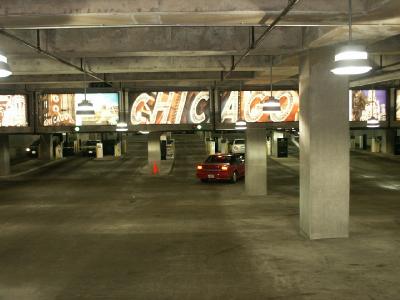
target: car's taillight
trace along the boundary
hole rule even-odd
[[[223,166],[222,165],[221,170],[226,171],[228,170],[228,167],[227,166]]]
[[[203,166],[202,165],[198,165],[197,168],[197,170],[202,170],[203,168]]]

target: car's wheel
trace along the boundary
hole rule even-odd
[[[237,171],[234,171],[233,175],[232,173],[231,181],[232,183],[236,183],[238,179],[238,175]]]

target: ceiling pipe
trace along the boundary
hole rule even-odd
[[[84,70],[83,66],[78,66],[72,63],[47,51],[40,48],[40,44],[38,40],[37,45],[32,44],[7,31],[3,29],[0,29],[0,34],[20,43],[24,45],[29,48],[30,48],[47,57],[68,66],[101,82],[103,82],[111,87],[112,87],[112,84],[108,82],[94,73],[86,70]]]
[[[287,5],[281,12],[265,30],[261,35],[261,36],[256,39],[246,50],[244,54],[241,55],[237,61],[233,61],[233,63],[230,71],[224,74],[223,79],[225,79],[233,73],[233,72],[243,59],[249,55],[251,51],[257,48],[265,38],[277,25],[281,20],[282,18],[286,16],[289,12],[300,0],[288,0],[288,4]]]

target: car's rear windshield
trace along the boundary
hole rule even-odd
[[[245,140],[235,140],[234,143],[237,144],[245,144]]]
[[[214,155],[212,155],[207,158],[206,163],[230,163],[232,159],[232,156]]]

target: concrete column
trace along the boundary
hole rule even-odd
[[[9,175],[10,173],[10,153],[9,140],[9,136],[7,135],[1,135],[0,133],[0,176]]]
[[[376,137],[371,137],[371,151],[372,153],[376,153],[380,152],[380,146],[379,139]]]
[[[121,137],[121,152],[123,155],[127,154],[127,134],[122,134]]]
[[[302,234],[311,239],[348,237],[349,231],[349,135],[348,121],[349,110],[348,103],[348,77],[336,76],[330,72],[334,58],[334,50],[329,48],[323,48],[307,51],[300,59],[300,116],[300,227]]]
[[[160,167],[161,157],[160,139],[161,133],[157,132],[150,132],[148,136],[148,163],[151,169],[152,167],[153,169],[154,164],[156,164],[158,169]]]
[[[272,156],[277,157],[278,155],[278,138],[282,138],[284,137],[284,133],[283,132],[273,131],[272,134]]]
[[[53,135],[51,134],[43,134],[40,136],[39,155],[39,159],[44,160],[53,160],[54,156],[53,143]]]
[[[394,154],[395,146],[395,141],[397,133],[397,130],[394,128],[389,128],[385,130],[384,139],[386,144],[382,145],[382,152],[385,153],[393,155]]]
[[[256,124],[248,124],[248,127],[246,131],[246,143],[245,166],[245,183],[246,193],[249,195],[267,195],[267,166],[266,143],[266,132],[264,128],[251,128]]]

